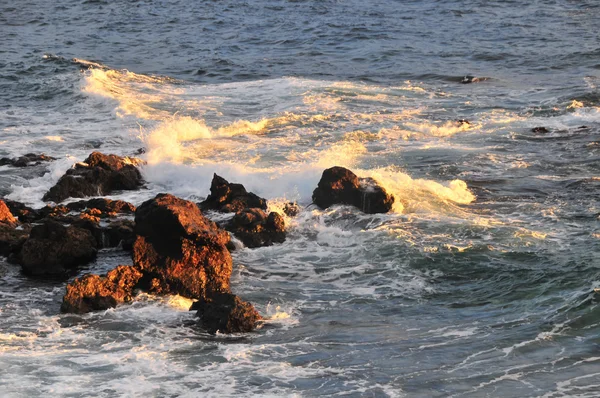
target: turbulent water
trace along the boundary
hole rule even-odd
[[[41,151],[59,160],[24,170],[0,166],[0,194],[41,208],[43,195],[74,162],[82,160],[93,150],[130,156],[143,146],[148,164],[142,170],[148,189],[113,196],[138,204],[162,191],[196,201],[206,196],[214,172],[268,199],[274,211],[290,199],[304,206],[298,217],[286,219],[290,234],[283,245],[234,251],[233,290],[270,319],[255,334],[210,336],[196,326],[186,298],[139,295],[133,304],[82,316],[58,314],[66,283],[30,280],[0,258],[0,386],[1,396],[273,396],[548,397],[600,395],[600,292],[600,234],[598,193],[600,189],[600,7],[597,1],[334,1],[282,0],[216,1],[0,1],[0,157]],[[373,176],[397,198],[390,214],[366,215],[351,207],[315,208],[310,197],[324,169],[336,165],[349,167],[360,176]],[[84,272],[102,273],[119,264],[132,263],[125,252],[107,249]],[[545,135],[530,130],[540,125],[550,129]],[[472,84],[460,84],[466,75],[477,77]]]

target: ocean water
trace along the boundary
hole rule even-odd
[[[43,195],[74,162],[83,160],[92,150],[129,156],[144,147],[146,189],[111,196],[138,204],[162,191],[196,201],[206,197],[214,172],[268,199],[274,211],[291,199],[304,207],[298,217],[286,219],[289,231],[287,242],[264,248],[235,250],[232,288],[269,320],[254,334],[209,336],[196,326],[186,298],[139,295],[132,305],[81,316],[58,313],[66,282],[30,280],[0,258],[0,386],[1,396],[155,396],[596,397],[600,395],[600,292],[600,178],[600,4],[596,1],[435,1],[277,0],[219,1],[0,1],[0,156],[16,156],[41,151],[59,160],[27,169],[0,167],[0,195],[41,207]],[[368,215],[345,205],[321,211],[311,204],[311,195],[324,169],[338,164],[380,181],[398,200],[390,214]],[[105,249],[94,263],[79,271],[100,273],[131,261],[125,252]],[[530,130],[540,125],[551,131],[543,135]],[[466,75],[478,78],[471,84],[460,84]]]

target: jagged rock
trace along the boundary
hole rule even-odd
[[[245,209],[237,213],[226,225],[226,229],[230,231],[248,247],[252,248],[264,246],[269,246],[275,243],[281,243],[285,241],[286,237],[285,225],[283,217],[279,213],[271,212],[268,216],[262,209],[256,208]]]
[[[99,215],[102,217],[115,215],[117,213],[134,213],[136,209],[133,204],[120,200],[113,200],[105,198],[95,198],[88,200],[84,200],[67,204],[66,207],[71,210],[80,211],[86,209],[97,209],[103,214]]]
[[[17,225],[17,219],[16,219],[11,211],[8,207],[3,200],[0,200],[0,224],[6,224],[7,226],[14,227]]]
[[[322,208],[327,208],[335,204],[343,204],[352,205],[357,207],[364,212],[370,214],[387,212],[391,209],[394,202],[394,197],[390,194],[372,178],[359,178],[351,171],[345,168],[336,166],[325,170],[312,197],[315,204]]]
[[[54,220],[49,219],[42,224],[32,228],[29,238],[24,243],[18,256],[24,273],[35,276],[46,275],[62,275],[69,269],[88,262],[95,258],[97,252],[96,241],[88,230],[83,229],[72,226],[67,227]]]
[[[143,275],[140,271],[131,266],[121,265],[109,272],[104,277],[89,274],[77,279],[73,282],[67,285],[66,292],[61,307],[61,312],[76,313],[85,313],[97,310],[104,310],[116,307],[118,304],[131,301],[136,287]]]
[[[210,300],[201,299],[192,306],[190,310],[196,310],[199,317],[201,326],[211,334],[218,332],[225,333],[244,333],[254,330],[262,318],[250,303],[243,301],[234,294],[225,292],[214,294]]]
[[[137,208],[135,218],[135,231],[138,236],[133,247],[133,264],[146,274],[161,281],[163,286],[173,293],[192,298],[200,298],[210,296],[216,292],[229,291],[229,281],[232,269],[232,259],[226,247],[230,238],[226,232],[217,227],[215,223],[205,218],[195,204],[168,194],[159,194],[155,198],[145,202]]]
[[[205,200],[197,205],[203,210],[214,210],[222,212],[237,212],[247,208],[259,208],[265,210],[267,209],[267,201],[253,193],[246,191],[245,187],[241,184],[231,183],[216,174],[214,174],[211,184],[210,194]]]
[[[59,180],[56,185],[49,190],[43,197],[43,201],[53,201],[58,203],[70,197],[75,197],[98,196],[108,194],[115,190],[133,190],[137,189],[141,186],[143,181],[140,173],[135,164],[139,164],[141,161],[129,158],[124,158],[114,155],[107,155],[97,152],[93,152],[83,163],[79,163],[65,173]]]
[[[5,157],[0,159],[0,166],[7,165],[11,165],[15,167],[26,167],[32,165],[37,165],[43,162],[52,161],[57,159],[43,154],[36,154],[30,153],[22,156],[18,158],[9,158]]]
[[[27,223],[35,222],[41,218],[37,211],[27,206],[22,203],[15,201],[4,199],[6,205],[14,216],[17,217],[20,222]]]

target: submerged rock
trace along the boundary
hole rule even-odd
[[[109,194],[113,191],[118,190],[134,190],[139,188],[143,182],[140,172],[135,165],[141,163],[140,159],[124,158],[114,155],[107,155],[97,152],[93,152],[84,162],[76,164],[74,168],[69,169],[59,180],[56,185],[49,190],[43,197],[43,201],[53,201],[58,203],[70,197],[76,197],[97,196]]]
[[[142,273],[134,267],[121,265],[109,272],[104,276],[93,275],[89,274],[77,279],[67,286],[65,295],[61,307],[61,312],[75,313],[79,314],[97,310],[104,310],[116,307],[118,304],[131,301],[133,297],[135,288],[142,277]]]
[[[542,126],[538,126],[531,129],[531,131],[535,133],[542,134],[548,133],[551,131],[547,128]]]
[[[47,220],[43,223],[32,228],[29,238],[24,242],[19,255],[19,260],[24,273],[35,276],[48,275],[63,275],[67,270],[86,263],[94,259],[97,253],[97,242],[89,231],[73,226],[67,227],[54,220]]]
[[[133,247],[133,255],[134,265],[147,274],[158,280],[164,293],[169,292],[191,298],[203,298],[218,292],[229,291],[229,281],[232,269],[232,259],[226,247],[230,239],[228,233],[203,216],[195,204],[168,194],[159,194],[155,198],[145,202],[137,209],[135,219],[135,231],[138,236]]]
[[[200,325],[211,334],[218,332],[225,333],[242,333],[249,332],[255,329],[262,318],[250,303],[244,301],[232,293],[225,292],[213,295],[210,300],[201,299],[192,306],[190,310],[197,310],[197,314],[200,318]]]
[[[210,190],[210,194],[205,201],[199,203],[199,207],[203,210],[214,210],[222,212],[237,212],[247,208],[259,208],[265,210],[267,209],[267,201],[253,193],[246,191],[245,187],[241,184],[231,183],[216,174],[214,174]]]
[[[25,167],[29,166],[38,165],[42,162],[46,162],[56,160],[55,158],[42,154],[29,153],[17,158],[7,158],[5,157],[0,159],[0,166],[6,165],[10,165],[14,167]]]
[[[245,209],[237,213],[226,225],[226,229],[230,231],[248,247],[252,248],[272,245],[274,243],[283,243],[286,238],[285,223],[283,217],[278,213],[272,212],[268,215],[261,209],[255,207],[250,209]]]
[[[345,168],[336,166],[325,170],[312,197],[315,204],[322,208],[327,208],[335,204],[344,204],[356,206],[365,213],[385,213],[391,210],[394,200],[393,195],[388,194],[384,188],[372,178],[359,178],[351,171]]]

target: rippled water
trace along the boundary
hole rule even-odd
[[[94,149],[128,156],[144,146],[148,189],[114,196],[137,203],[165,191],[193,200],[206,197],[214,171],[269,199],[272,210],[293,199],[305,207],[298,217],[286,220],[290,231],[285,244],[234,252],[233,290],[270,318],[255,334],[211,337],[198,329],[186,298],[138,296],[134,304],[83,316],[58,314],[65,283],[29,280],[0,258],[0,387],[3,396],[59,395],[128,396],[430,396],[593,397],[600,395],[600,292],[600,236],[598,191],[600,187],[600,30],[600,6],[594,1],[543,1],[531,2],[447,1],[360,2],[356,1],[85,1],[0,3],[0,157],[41,151],[60,159],[28,170],[0,167],[0,194],[40,207],[42,196],[73,162],[84,159]],[[319,210],[309,202],[323,169],[335,165],[348,166],[360,175],[376,177],[398,200],[391,214],[367,216],[348,206]],[[82,272],[103,272],[131,261],[124,252],[108,250]],[[480,79],[474,84],[459,84],[467,74]],[[547,135],[530,131],[537,125],[549,128]]]

